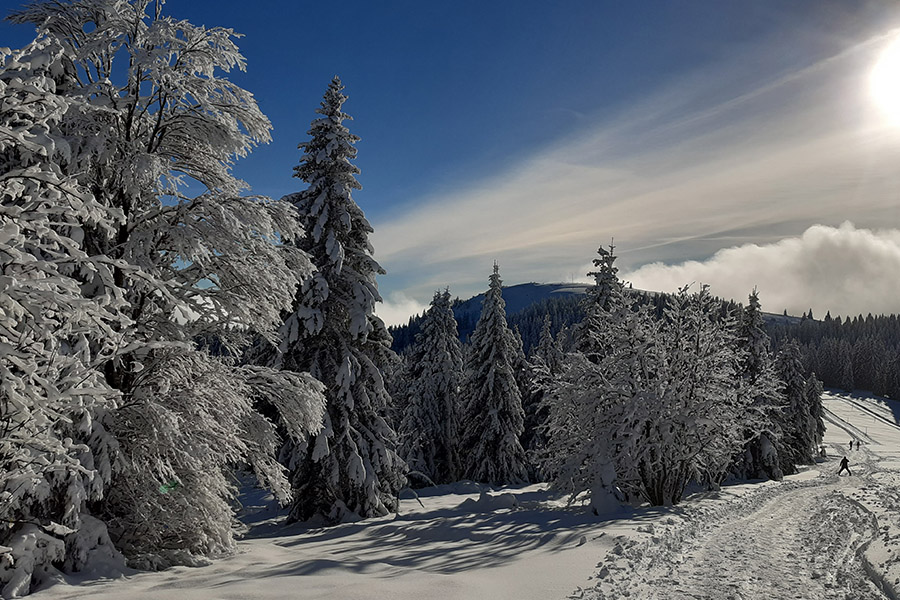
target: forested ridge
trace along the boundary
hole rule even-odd
[[[814,318],[811,311],[800,316],[765,313],[766,331],[771,340],[773,349],[777,350],[789,340],[795,340],[800,347],[805,375],[815,373],[825,386],[848,391],[858,389],[893,398],[900,397],[900,318],[896,315],[858,315],[854,317],[832,317],[829,312],[821,319]],[[584,315],[582,295],[547,296],[507,317],[510,326],[520,332],[526,354],[538,344],[545,316],[549,316],[553,335],[566,330],[582,319]],[[419,330],[422,316],[411,316],[407,324],[390,327],[394,351],[401,353],[411,344]],[[653,303],[659,314],[669,294],[632,290],[646,302]],[[462,342],[474,324],[470,311],[460,312],[457,319]],[[722,300],[722,311],[734,310],[738,303]],[[455,308],[468,302],[455,297],[451,305]]]

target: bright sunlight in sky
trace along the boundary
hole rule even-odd
[[[894,124],[900,126],[900,36],[898,36],[882,53],[871,74],[871,91],[877,104]]]

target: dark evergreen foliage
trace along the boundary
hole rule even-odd
[[[507,325],[498,267],[495,263],[480,319],[472,336],[464,362],[465,378],[462,388],[465,405],[465,422],[463,426],[463,446],[466,450],[466,476],[474,480],[494,484],[522,483],[527,479],[526,457],[520,441],[524,428],[524,418],[519,383],[516,379],[516,370],[523,356],[520,343]]]
[[[283,199],[294,204],[305,234],[296,245],[310,256],[316,273],[299,287],[291,314],[281,329],[281,368],[311,374],[326,385],[327,410],[322,431],[294,447],[289,460],[294,496],[289,518],[302,521],[318,516],[330,522],[383,515],[397,508],[397,492],[405,483],[405,465],[396,453],[396,436],[387,419],[391,400],[384,383],[384,374],[392,368],[394,359],[386,326],[374,313],[375,303],[380,301],[375,278],[385,272],[374,259],[368,235],[374,231],[350,193],[361,187],[354,176],[360,171],[350,161],[356,157],[356,137],[342,123],[351,118],[341,110],[346,98],[340,78],[332,79],[309,131],[310,140],[299,145],[304,153],[294,175],[309,185],[305,190],[287,196]]]
[[[462,376],[462,351],[450,305],[449,291],[435,293],[415,344],[407,356],[407,369],[402,379],[408,387],[400,427],[401,455],[409,466],[413,484],[438,484],[456,481],[461,474],[459,455],[459,433],[461,414],[459,388]]]
[[[796,340],[800,347],[803,359],[803,372],[806,377],[815,372],[825,387],[849,390],[857,389],[871,392],[877,395],[900,399],[900,320],[897,315],[859,315],[853,319],[837,317],[832,318],[829,311],[822,322],[806,317],[802,320],[769,322],[768,331],[775,347],[780,348],[790,340]]]

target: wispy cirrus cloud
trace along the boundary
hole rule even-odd
[[[540,151],[499,175],[426,200],[420,207],[377,224],[374,242],[380,261],[393,274],[381,280],[383,285],[423,300],[434,290],[450,284],[460,296],[483,290],[493,260],[499,260],[505,281],[559,281],[581,276],[596,247],[616,237],[623,269],[633,271],[650,262],[672,264],[691,259],[705,260],[720,250],[752,243],[771,245],[785,238],[797,238],[815,224],[835,227],[848,220],[863,228],[900,227],[900,132],[874,110],[866,94],[868,70],[888,37],[882,36],[853,46],[804,68],[762,80],[730,97],[716,87],[731,65],[671,86],[612,118],[598,121],[580,135]],[[829,296],[830,310],[866,312],[858,304],[840,301],[834,294],[849,289],[838,282]],[[667,272],[658,266],[642,275]]]

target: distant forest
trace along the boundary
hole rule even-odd
[[[896,315],[833,317],[828,312],[823,319],[815,319],[812,310],[800,317],[770,314],[766,315],[767,332],[772,344],[771,351],[776,352],[789,340],[797,340],[802,352],[804,375],[814,374],[828,387],[850,391],[855,389],[869,391],[880,396],[900,398],[900,317]],[[550,316],[552,334],[560,337],[563,347],[569,348],[570,328],[584,318],[583,295],[546,298],[508,316],[509,328],[519,331],[526,355],[538,344],[545,314]],[[420,331],[422,316],[415,316],[405,325],[389,328],[393,338],[393,350],[402,354]],[[465,342],[477,323],[481,312],[455,311],[460,339]],[[643,302],[653,304],[660,314],[670,294],[632,290],[633,294],[643,296]],[[727,312],[738,309],[739,303],[722,300],[722,311]],[[457,297],[452,305],[455,309],[465,302]]]

